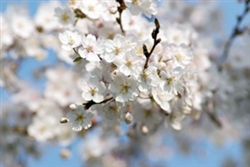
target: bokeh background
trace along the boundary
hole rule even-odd
[[[229,165],[242,167],[244,166],[243,161],[244,154],[243,147],[244,147],[240,141],[227,142],[220,145],[216,145],[206,138],[197,143],[191,143],[194,144],[190,153],[185,154],[179,150],[174,138],[170,136],[165,136],[164,140],[166,144],[170,148],[167,152],[168,155],[161,164],[171,167],[201,167],[199,166],[208,167],[229,167]],[[35,159],[31,157],[26,157],[28,167],[78,167],[85,166],[81,159],[81,154],[85,154],[79,149],[81,149],[80,145],[84,144],[81,139],[76,139],[73,145],[71,145],[71,155],[68,159],[64,159],[59,155],[63,148],[55,144],[45,144],[39,147],[43,153],[39,159]],[[52,65],[56,63],[56,58],[51,50],[49,57],[39,62],[38,62],[32,58],[28,58],[22,62],[18,75],[24,80],[36,88],[40,89],[44,89],[46,80],[43,78],[36,80],[32,77],[32,74],[35,69],[40,66],[47,65]],[[229,37],[230,33],[231,33],[236,22],[236,16],[241,13],[244,7],[244,3],[239,3],[235,0],[218,0],[219,7],[220,7],[223,14],[223,21],[224,35]],[[14,4],[27,5],[31,16],[34,16],[40,3],[46,0],[31,0],[27,1],[19,0],[1,0],[0,9],[3,14],[6,10],[9,4]],[[7,101],[10,99],[10,95],[5,90],[1,88],[1,102]],[[189,0],[188,2],[195,5],[196,1]],[[249,17],[244,21],[250,24]],[[246,133],[249,133],[249,127],[246,127]],[[161,1],[161,3],[169,3],[167,1]],[[66,3],[66,1],[62,1],[60,2]]]

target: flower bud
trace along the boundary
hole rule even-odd
[[[141,129],[141,130],[143,134],[147,134],[149,131],[147,127],[148,126],[143,125]]]
[[[70,103],[69,108],[73,111],[77,109],[77,105],[75,104],[71,104]]]
[[[71,155],[71,153],[69,149],[63,149],[62,151],[61,149],[60,156],[64,159],[68,159]]]
[[[154,22],[157,29],[161,28],[160,27],[160,26],[159,22],[157,18],[155,18]]]
[[[156,42],[157,44],[161,42],[161,38],[160,38],[159,39],[158,38]]]
[[[144,54],[148,59],[149,53],[145,44],[143,44],[143,52]]]
[[[62,117],[64,118],[61,118],[60,123],[68,123],[69,121],[66,117]]]
[[[115,14],[117,11],[117,7],[113,6],[109,8],[109,12],[112,14]]]
[[[128,111],[125,115],[125,120],[126,124],[130,124],[133,120],[133,117],[131,113],[129,112]]]

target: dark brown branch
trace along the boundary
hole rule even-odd
[[[210,119],[218,128],[222,128],[223,126],[222,122],[220,120],[217,116],[212,110],[213,110],[213,102],[212,102],[207,99],[207,100],[204,105],[205,109],[204,109]]]
[[[229,50],[235,38],[240,35],[244,32],[245,28],[241,29],[240,30],[240,25],[242,22],[242,21],[245,17],[249,11],[250,9],[249,3],[250,1],[248,0],[246,1],[245,2],[245,8],[243,12],[240,16],[237,17],[237,22],[233,31],[230,37],[226,43],[221,57],[220,60],[220,66],[221,64],[221,63],[227,59],[229,52]]]
[[[222,123],[221,122],[215,114],[216,113],[211,112],[206,110],[206,112],[208,115],[210,119],[213,123],[215,123],[216,126],[220,128],[222,128]]]
[[[120,27],[121,31],[124,36],[125,32],[123,28],[122,21],[122,14],[123,10],[125,10],[127,8],[123,0],[116,0],[116,3],[117,1],[120,5],[118,8],[119,16],[120,17],[116,18],[116,20]]]
[[[143,52],[146,57],[146,61],[144,67],[145,70],[148,66],[148,62],[155,48],[161,41],[160,37],[158,40],[157,37],[158,33],[159,35],[160,25],[157,19],[155,17],[155,21],[154,21],[156,28],[153,30],[151,35],[154,41],[153,47],[151,49],[149,53],[145,44],[143,44]]]
[[[74,25],[75,26],[78,20],[78,19],[82,19],[86,18],[93,21],[97,20],[99,19],[93,19],[89,17],[80,10],[82,9],[77,8],[75,9],[74,10],[74,11],[76,19]]]
[[[83,103],[83,105],[86,111],[88,109],[93,105],[98,104],[102,104],[110,101],[113,100],[113,97],[109,97],[111,98],[104,99],[103,101],[99,102],[98,103],[93,101],[93,100],[86,102],[88,103]]]

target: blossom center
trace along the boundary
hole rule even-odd
[[[142,78],[145,82],[148,76],[144,71],[142,74]]]
[[[175,77],[174,76],[167,78],[168,85],[169,84],[170,84],[174,81]]]
[[[119,47],[115,47],[114,51],[117,56],[120,52],[120,48]]]
[[[61,18],[62,20],[62,21],[66,22],[68,19],[69,18],[67,14],[63,14]]]
[[[18,26],[20,29],[24,27],[23,23],[21,21],[20,23],[19,21]]]
[[[75,5],[76,4],[76,0],[71,0],[68,2],[72,5]]]
[[[45,132],[46,128],[45,126],[41,126],[39,129],[40,132]]]
[[[153,113],[149,110],[146,110],[145,115],[146,118],[150,118],[152,114]]]
[[[138,48],[136,51],[137,54],[143,54],[143,49],[142,48]]]
[[[92,96],[96,94],[97,92],[97,90],[93,88],[90,90],[90,92]]]
[[[79,116],[78,114],[75,120],[75,121],[82,122],[83,121],[85,117],[84,116],[79,114]]]
[[[131,67],[132,66],[132,62],[131,61],[127,61],[129,62],[126,62],[126,66]]]
[[[113,39],[114,38],[114,34],[112,33],[107,33],[107,38],[109,39]]]
[[[179,54],[178,54],[175,56],[178,61],[180,61],[185,57],[183,55]]]
[[[132,0],[132,4],[138,5],[138,0]]]
[[[173,38],[174,41],[177,42],[179,41],[179,36],[177,35],[176,34]]]
[[[69,42],[67,42],[71,45],[73,45],[75,42],[73,38],[72,37],[71,35],[69,38]]]
[[[94,6],[92,5],[88,7],[89,12],[90,11],[94,11]]]
[[[87,51],[89,52],[93,52],[93,46],[87,46]]]
[[[117,113],[119,108],[117,105],[113,105],[115,106],[110,106],[109,108],[109,112],[110,111],[113,113]]]
[[[122,94],[123,94],[127,93],[130,87],[127,85],[123,85],[122,90],[121,89]]]

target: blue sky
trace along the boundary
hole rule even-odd
[[[242,149],[240,143],[232,143],[225,146],[218,147],[205,140],[201,145],[208,154],[205,158],[200,156],[199,157],[199,153],[188,155],[184,155],[177,152],[172,159],[167,160],[166,164],[171,167],[197,167],[195,166],[215,167],[220,166],[223,161],[225,157],[233,157],[239,162],[241,161],[242,153]],[[58,146],[53,146],[49,145],[48,149],[45,149],[41,158],[42,159],[35,160],[31,158],[28,159],[28,167],[64,167],[68,166],[75,167],[81,167],[82,163],[79,156],[79,141],[72,147],[72,151],[73,156],[68,160],[62,160],[59,155],[59,153],[62,148]],[[238,4],[236,0],[220,0],[219,3],[221,8],[224,15],[224,26],[227,34],[230,34],[236,22],[236,16],[242,12],[244,5],[242,4]],[[35,87],[44,88],[44,81],[35,81],[30,77],[26,74],[30,74],[33,69],[37,68],[37,63],[31,58],[24,62],[23,66],[26,66],[19,73],[20,77],[21,77],[28,82],[33,84]],[[1,12],[5,11],[8,4],[12,3],[21,2],[25,2],[30,10],[30,14],[34,15],[38,6],[41,1],[37,0],[29,0],[25,1],[19,0],[1,0],[0,8]],[[56,61],[50,58],[49,59],[45,59],[43,63],[52,63],[52,64]],[[167,143],[171,145],[174,141],[168,140]],[[245,20],[249,21],[249,18]]]

